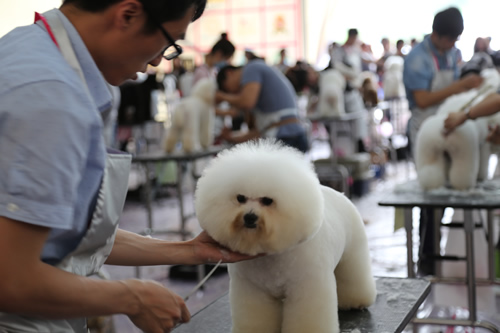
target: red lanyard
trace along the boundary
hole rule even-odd
[[[436,55],[431,51],[432,56],[435,64],[436,69],[439,71],[440,69],[439,63]],[[450,69],[450,65],[449,58],[450,57],[446,56],[446,69]]]
[[[46,19],[43,15],[37,12],[35,12],[35,23],[40,20],[41,20],[47,30],[48,33],[52,40],[59,49],[59,47],[58,43]]]

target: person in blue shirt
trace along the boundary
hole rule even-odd
[[[307,133],[300,120],[294,88],[284,74],[274,67],[267,65],[261,58],[251,61],[243,67],[226,66],[219,71],[217,79],[219,89],[216,94],[216,102],[225,101],[235,107],[245,111],[248,119],[252,118],[255,122],[254,126],[249,126],[249,131],[240,135],[236,135],[229,130],[223,131],[221,137],[230,143],[239,143],[261,137],[270,137],[278,139],[284,143],[305,153],[309,148]]]
[[[102,264],[131,265],[199,264],[219,261],[232,262],[250,257],[228,251],[216,243],[204,232],[191,240],[183,242],[169,242],[150,238],[118,229],[117,224],[126,197],[131,156],[115,152],[107,152],[104,144],[102,115],[111,107],[112,101],[108,85],[118,85],[129,79],[137,77],[136,72],[145,72],[148,65],[158,66],[163,59],[171,60],[183,51],[174,41],[183,38],[189,24],[203,13],[207,0],[65,0],[60,8],[36,15],[36,23],[15,29],[0,39],[0,157],[0,332],[87,332],[85,317],[118,314],[126,314],[139,329],[149,332],[169,332],[176,324],[190,320],[190,314],[182,298],[157,282],[133,279],[117,281],[106,281],[87,277],[98,272]]]
[[[472,74],[459,79],[459,73],[457,51],[455,43],[464,30],[463,18],[460,11],[453,6],[436,14],[433,21],[432,33],[426,36],[423,41],[415,46],[407,56],[404,63],[403,80],[411,114],[407,127],[410,153],[413,154],[417,133],[424,120],[435,114],[441,103],[450,96],[478,87],[482,82],[482,78],[476,74]],[[434,262],[431,257],[435,254],[434,245],[434,211],[430,209],[422,209],[419,227],[421,239],[421,255],[418,263],[420,274],[434,274]]]
[[[478,75],[472,74],[459,79],[459,72],[457,54],[457,50],[454,46],[464,28],[462,15],[458,9],[453,6],[436,14],[434,18],[431,34],[426,36],[423,41],[415,46],[407,56],[404,63],[403,78],[410,110],[412,115],[408,123],[408,128],[410,147],[415,143],[416,133],[425,119],[435,113],[442,102],[452,95],[478,87],[482,82],[482,78]]]

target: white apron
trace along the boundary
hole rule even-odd
[[[422,123],[430,116],[434,115],[441,104],[442,103],[422,109],[417,106],[414,106],[411,111],[412,115],[408,122],[408,130],[412,154],[414,154],[415,145],[417,133]],[[429,47],[428,50],[434,61],[435,74],[431,84],[430,92],[441,90],[451,85],[454,81],[454,76],[455,74],[453,69],[440,69],[437,59],[430,49]],[[448,56],[447,61],[450,65],[452,60]]]
[[[103,179],[100,187],[94,212],[87,232],[76,249],[65,257],[56,267],[81,276],[87,276],[97,273],[111,252],[118,226],[118,222],[124,203],[128,187],[128,179],[131,162],[131,156],[117,151],[108,151]],[[0,333],[18,333],[22,332],[53,333],[62,332],[87,333],[86,318],[76,318],[64,320],[56,320],[30,317],[6,313],[0,313]],[[43,14],[49,24],[61,51],[67,61],[83,80],[83,73],[72,48],[67,34],[59,17],[61,13],[56,9]],[[86,89],[86,82],[83,81]]]
[[[255,123],[257,129],[260,133],[262,137],[269,138],[276,138],[279,130],[279,126],[272,127],[272,125],[278,123],[286,118],[297,118],[299,117],[297,108],[287,108],[274,112],[266,113],[259,110],[255,110]]]

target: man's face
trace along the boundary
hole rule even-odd
[[[240,90],[240,82],[236,70],[228,70],[226,73],[226,78],[222,85],[222,89],[226,92],[231,93],[238,93]]]
[[[444,52],[448,51],[453,48],[455,44],[458,39],[458,37],[456,38],[452,38],[448,36],[440,36],[438,35],[436,39],[437,43],[436,44],[438,45],[435,45],[438,50]]]
[[[145,72],[148,65],[158,66],[163,59],[161,52],[170,44],[159,28],[152,33],[145,31],[145,27],[147,16],[142,9],[131,25],[121,31],[115,32],[113,40],[113,46],[107,46],[106,51],[101,53],[102,57],[95,57],[97,63],[104,76],[109,83],[115,85],[120,85],[126,80],[135,78],[137,72]],[[182,39],[185,35],[188,26],[191,22],[195,10],[193,6],[186,12],[185,16],[178,20],[169,22],[164,22],[162,26],[174,40]]]

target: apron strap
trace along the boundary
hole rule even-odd
[[[58,47],[60,49],[63,56],[72,69],[77,73],[81,80],[84,86],[86,92],[89,97],[92,100],[84,75],[78,60],[71,44],[71,42],[62,21],[58,16],[56,11],[52,10],[54,11],[49,11],[43,14],[36,13],[41,20],[35,22],[39,25],[39,21],[41,21],[54,42]]]
[[[43,15],[37,12],[35,12],[35,16],[34,23],[36,23],[41,20],[46,29],[48,33],[55,45],[59,48],[60,48],[58,43],[53,33],[51,28],[46,19]]]
[[[286,118],[277,122],[275,122],[271,124],[264,128],[262,132],[264,133],[270,129],[272,128],[279,127],[289,124],[295,123],[299,123],[300,122],[298,118],[294,117],[290,118]]]

